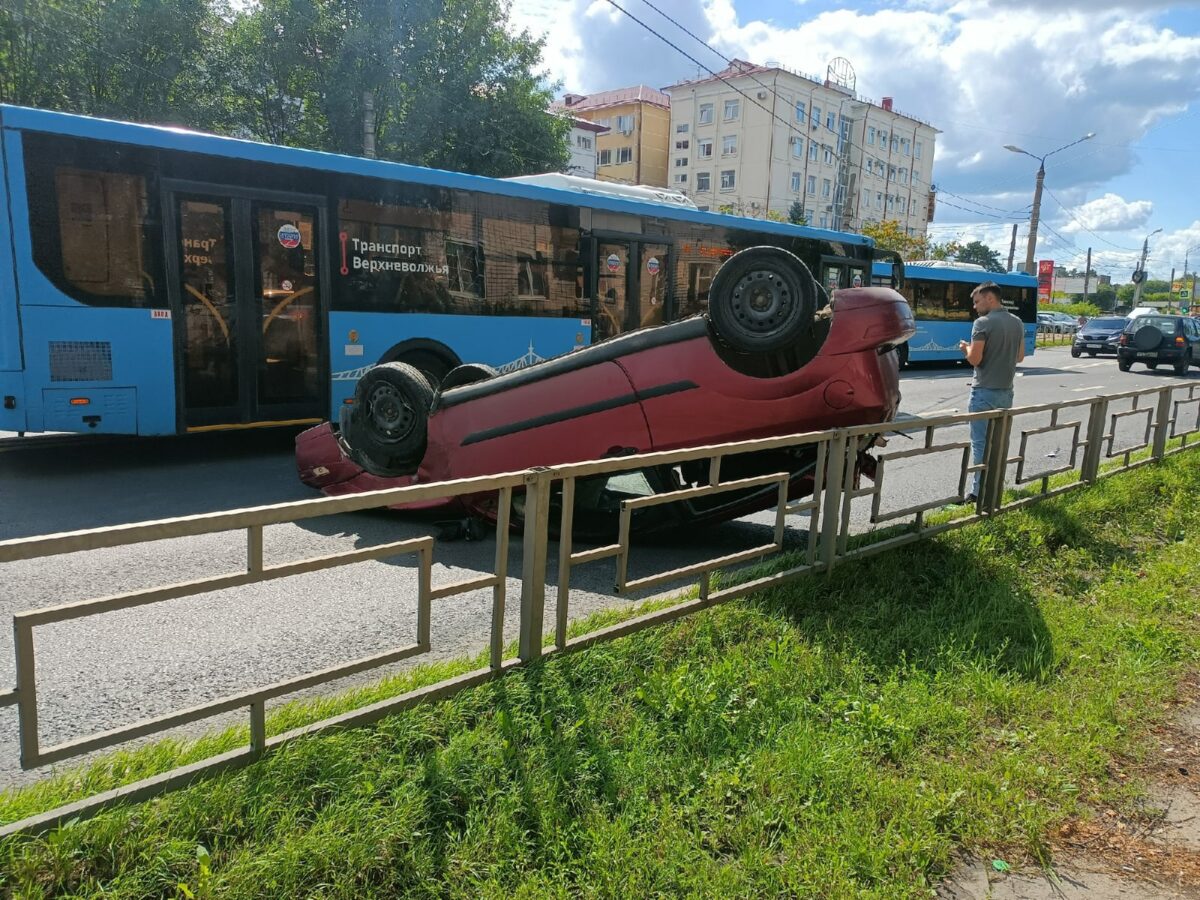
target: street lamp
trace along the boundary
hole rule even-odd
[[[1163,228],[1159,228],[1145,236],[1137,272],[1140,273],[1136,281],[1135,290],[1133,301],[1133,308],[1137,308],[1139,304],[1146,276],[1145,269],[1145,265],[1148,253],[1148,241],[1150,237],[1162,232]]]
[[[1080,138],[1039,157],[1014,145],[1004,145],[1004,149],[1017,153],[1026,155],[1039,161],[1034,198],[1033,202],[1025,268],[1026,274],[1034,274],[1033,267],[1041,200],[1045,173],[1044,168],[1044,163],[1047,158],[1070,147],[1095,137],[1095,133],[1090,132]]]

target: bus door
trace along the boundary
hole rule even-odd
[[[833,291],[845,288],[871,286],[870,264],[858,260],[844,259],[824,258],[821,263],[821,271],[818,277],[821,285],[828,295],[832,296]]]
[[[316,421],[328,415],[323,365],[324,295],[320,257],[322,216],[320,205],[240,192],[176,188],[167,192],[168,247],[172,247],[171,306],[175,323],[177,383],[181,425],[188,430]]]
[[[597,241],[596,286],[596,313],[593,317],[593,340],[599,340],[629,331],[660,324],[667,320],[666,304],[669,296],[669,245],[633,240],[602,239]]]

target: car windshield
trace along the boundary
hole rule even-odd
[[[1087,323],[1088,327],[1104,329],[1114,329],[1123,327],[1126,323],[1125,317],[1103,317],[1091,320]]]

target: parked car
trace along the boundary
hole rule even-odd
[[[1075,320],[1063,314],[1047,312],[1038,312],[1037,317],[1037,329],[1039,333],[1064,334],[1073,333],[1078,326]]]
[[[1119,339],[1128,321],[1127,317],[1115,316],[1103,316],[1091,319],[1075,334],[1071,350],[1072,357],[1078,358],[1084,353],[1093,357],[1099,354],[1117,354]]]
[[[1118,365],[1121,371],[1129,371],[1135,361],[1144,364],[1151,370],[1156,369],[1160,363],[1173,366],[1177,375],[1186,375],[1190,365],[1200,365],[1200,322],[1192,318],[1178,315],[1143,315],[1129,320],[1119,338],[1118,353]]]
[[[363,376],[338,428],[328,422],[300,434],[295,443],[300,480],[331,495],[486,475],[523,469],[891,420],[900,400],[897,353],[891,351],[916,331],[908,302],[890,287],[854,288],[837,291],[830,302],[799,258],[779,248],[759,247],[740,251],[725,262],[712,281],[707,314],[624,334],[568,354],[502,375],[477,364],[453,369],[436,391],[419,371],[397,362],[375,366]],[[599,533],[616,521],[621,499],[706,483],[707,465],[681,466],[602,478],[577,490],[576,534]],[[632,524],[640,533],[733,517],[774,504],[775,488],[756,489],[639,509]],[[722,480],[790,471],[792,497],[812,492],[815,452],[783,450],[727,457],[722,468]],[[468,512],[495,520],[495,493],[463,498]],[[873,460],[859,460],[869,475]]]

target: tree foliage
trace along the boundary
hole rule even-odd
[[[905,259],[919,259],[928,244],[923,237],[909,235],[897,220],[884,220],[879,222],[868,222],[863,225],[862,234],[873,239],[877,248],[897,252]]]
[[[789,207],[787,215],[787,221],[796,225],[807,225],[808,221],[803,202],[795,199]]]
[[[525,33],[511,35],[506,28],[507,6],[500,0],[268,0],[225,4],[227,0],[15,0],[0,4],[0,101],[143,122],[182,125],[276,143],[353,154],[364,153],[364,122],[374,123],[378,157],[499,177],[564,167],[569,122],[547,112],[553,89],[540,78],[542,43]]]
[[[976,240],[959,247],[954,257],[958,262],[974,264],[983,266],[988,272],[1001,273],[1006,271],[998,252],[991,249],[988,245]]]

